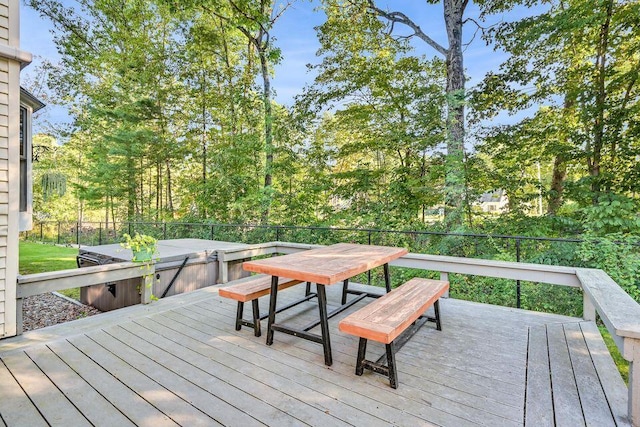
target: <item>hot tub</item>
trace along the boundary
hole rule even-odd
[[[217,254],[218,250],[240,249],[247,248],[246,244],[199,239],[158,240],[153,291],[153,295],[159,298],[187,292],[219,283],[219,270]],[[140,293],[141,277],[81,288],[81,302],[93,306],[102,311],[108,311],[140,303]],[[118,244],[95,246],[81,246],[77,260],[79,267],[131,261],[132,257],[131,250],[123,248]],[[227,264],[229,281],[250,275],[244,271],[241,265],[244,259]]]

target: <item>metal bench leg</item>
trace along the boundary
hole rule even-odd
[[[306,285],[305,296],[309,296],[311,292],[311,282],[306,282]]]
[[[243,311],[244,303],[242,302],[238,302],[237,306],[236,323],[235,328],[237,331],[241,330],[242,324]]]
[[[359,344],[357,357],[356,368],[355,374],[359,376],[363,375],[364,367],[364,362],[366,354],[367,340],[368,339],[362,338],[359,339]]]
[[[439,332],[440,331],[442,330],[440,316],[439,303],[439,299],[435,301],[434,306],[435,318],[436,324],[436,328]]]
[[[344,305],[346,304],[348,289],[349,279],[345,279],[343,282],[342,297],[341,304]]]
[[[261,336],[260,313],[259,308],[258,299],[253,299],[252,302],[253,314],[254,334],[257,338]]]
[[[388,370],[388,374],[391,388],[397,389],[397,375],[395,359],[395,352],[394,343],[392,342],[386,345],[386,351]]]

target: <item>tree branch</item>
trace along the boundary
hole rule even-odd
[[[448,50],[423,32],[419,25],[418,25],[403,13],[401,12],[389,12],[381,9],[376,6],[373,0],[368,0],[368,8],[379,16],[383,17],[393,23],[400,23],[406,25],[414,31],[414,35],[418,37],[445,57],[448,53]]]

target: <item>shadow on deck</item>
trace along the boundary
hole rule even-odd
[[[0,341],[0,425],[14,426],[61,425],[150,425],[244,425],[432,425],[462,426],[469,425],[626,425],[627,390],[594,324],[580,319],[447,299],[441,301],[443,332],[428,323],[398,352],[399,389],[391,390],[386,377],[367,371],[361,378],[353,375],[358,338],[337,332],[337,322],[354,308],[330,320],[334,362],[330,368],[324,365],[321,345],[276,332],[273,346],[269,347],[249,329],[234,331],[235,301],[218,297],[216,288],[209,288],[164,299],[147,306],[136,306],[28,333],[21,337]],[[283,313],[279,319],[302,324],[318,315],[315,300]],[[304,293],[304,285],[279,292],[281,304]],[[329,304],[339,301],[340,286],[327,287]],[[383,347],[372,342],[368,351],[372,358],[383,353]],[[268,300],[263,297],[261,308],[265,311]]]

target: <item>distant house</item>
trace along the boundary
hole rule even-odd
[[[21,99],[20,82],[20,70],[31,62],[33,55],[20,49],[19,7],[21,3],[17,0],[0,0],[0,338],[16,335],[18,313],[16,300],[19,250],[18,241],[22,217],[26,222],[28,207],[28,186],[30,150],[24,143],[28,143],[29,109],[38,108],[33,103],[29,106],[30,99]],[[24,127],[21,127],[21,100],[26,109]],[[21,186],[22,177],[26,175],[25,186]],[[21,215],[21,208],[26,208],[25,215]],[[21,197],[26,190],[26,199]]]
[[[33,155],[32,136],[32,114],[44,107],[45,105],[25,89],[20,86],[20,185],[19,208],[19,231],[26,231],[32,228],[33,183],[32,170]]]
[[[491,213],[500,213],[506,211],[508,207],[508,199],[504,190],[495,190],[495,191],[483,193],[478,200],[478,204],[482,212]]]

